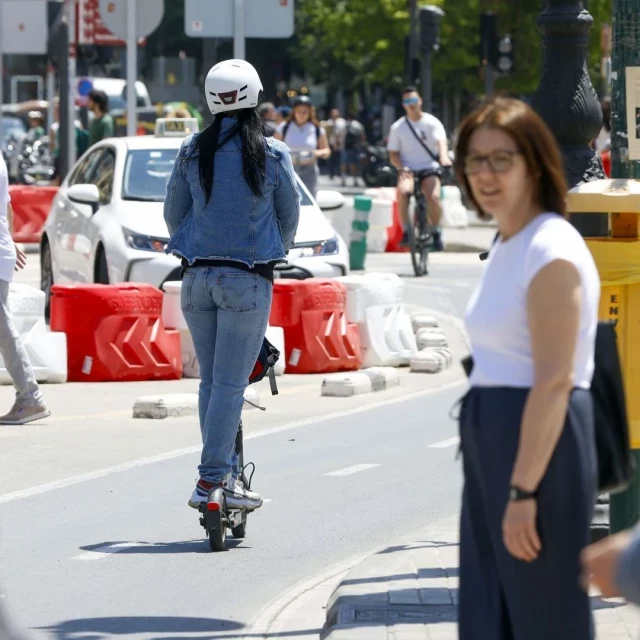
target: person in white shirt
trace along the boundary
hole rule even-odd
[[[50,414],[36,380],[28,355],[12,320],[8,305],[9,287],[13,277],[14,270],[23,269],[26,264],[26,255],[16,247],[12,239],[13,215],[8,187],[8,174],[4,159],[0,153],[0,352],[6,368],[13,380],[16,391],[16,400],[11,410],[0,418],[0,424],[9,425],[20,425],[49,416]]]
[[[398,170],[398,202],[401,219],[406,228],[409,223],[408,209],[409,201],[415,190],[415,181],[419,180],[421,188],[427,202],[429,223],[438,227],[434,234],[434,249],[443,250],[440,226],[442,211],[440,198],[442,167],[449,167],[451,163],[448,152],[447,136],[443,125],[436,117],[422,111],[423,102],[416,88],[410,85],[402,91],[402,102],[406,115],[394,123],[390,130],[387,147],[391,164]],[[406,242],[406,232],[403,241]]]
[[[597,477],[593,405],[590,387],[593,375],[600,288],[598,270],[583,239],[567,218],[565,180],[561,155],[550,129],[529,106],[517,100],[498,98],[479,107],[461,123],[455,156],[456,174],[481,218],[494,217],[500,235],[490,251],[484,274],[468,305],[466,321],[473,361],[469,391],[463,399],[459,418],[465,484],[462,501],[460,563],[459,640],[493,639],[558,640],[593,638],[593,625],[588,592],[580,586],[580,554],[589,542],[589,529],[596,497]]]
[[[315,198],[317,190],[317,181],[319,173],[318,158],[328,159],[331,154],[326,133],[320,126],[315,117],[315,111],[310,99],[306,96],[300,96],[295,99],[291,117],[286,121],[280,124],[274,137],[285,142],[290,149],[293,163],[296,172],[311,194]]]

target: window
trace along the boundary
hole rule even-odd
[[[167,185],[173,169],[178,152],[178,148],[168,149],[134,150],[128,153],[125,166],[123,181],[122,198],[128,200],[162,202],[166,199]]]
[[[84,184],[91,183],[91,178],[93,171],[103,152],[102,148],[95,150],[82,159],[73,169],[69,178],[68,186],[70,187],[77,184]]]
[[[114,175],[115,165],[115,153],[113,149],[109,148],[103,148],[91,176],[90,182],[98,187],[100,194],[100,205],[108,204],[112,200],[113,190]]]

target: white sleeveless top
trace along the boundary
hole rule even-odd
[[[557,259],[567,260],[576,266],[582,282],[582,303],[578,338],[574,366],[574,386],[589,389],[594,369],[594,351],[600,293],[600,280],[594,261],[582,237],[568,221],[555,213],[545,213],[538,216],[521,231],[506,241],[498,240],[491,250],[485,272],[469,303],[466,314],[466,326],[470,339],[474,365],[470,381],[472,386],[486,386],[531,387],[534,381],[534,370],[526,305],[529,285],[542,268]]]

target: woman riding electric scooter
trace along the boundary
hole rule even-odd
[[[254,510],[262,505],[262,497],[243,485],[234,445],[240,421],[244,394],[265,336],[271,306],[274,265],[283,261],[294,240],[299,218],[299,196],[290,154],[283,142],[264,137],[262,123],[256,109],[263,86],[254,67],[243,60],[228,60],[213,66],[206,78],[205,89],[209,108],[214,117],[212,124],[200,133],[187,137],[181,147],[168,186],[164,215],[170,234],[167,252],[179,256],[183,262],[182,310],[191,334],[200,368],[199,414],[203,445],[198,481],[188,504],[198,510],[212,489],[222,486],[228,508]]]

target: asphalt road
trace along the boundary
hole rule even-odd
[[[193,638],[244,637],[250,619],[288,587],[332,565],[404,537],[432,522],[458,513],[460,493],[460,465],[456,459],[456,425],[448,414],[465,387],[461,383],[406,399],[391,397],[357,414],[317,419],[286,431],[253,432],[246,444],[247,457],[258,464],[254,485],[269,501],[249,519],[248,537],[222,554],[210,553],[196,513],[185,505],[192,489],[198,457],[194,452],[107,472],[102,476],[4,502],[0,494],[0,579],[11,614],[21,626],[30,628],[33,639],[95,640],[113,637],[162,640]],[[482,266],[466,256],[435,256],[431,277],[419,280],[407,277],[406,302],[460,316]],[[367,267],[409,275],[408,256],[372,256]],[[29,486],[45,485],[48,481],[30,461],[27,448],[17,448]],[[189,424],[182,446],[193,446],[192,419],[176,420],[176,429]],[[85,445],[66,450],[70,468],[82,456]],[[3,403],[8,401],[10,388],[0,389]],[[128,445],[120,432],[113,432],[124,449]],[[182,438],[174,435],[170,447],[179,448]]]

